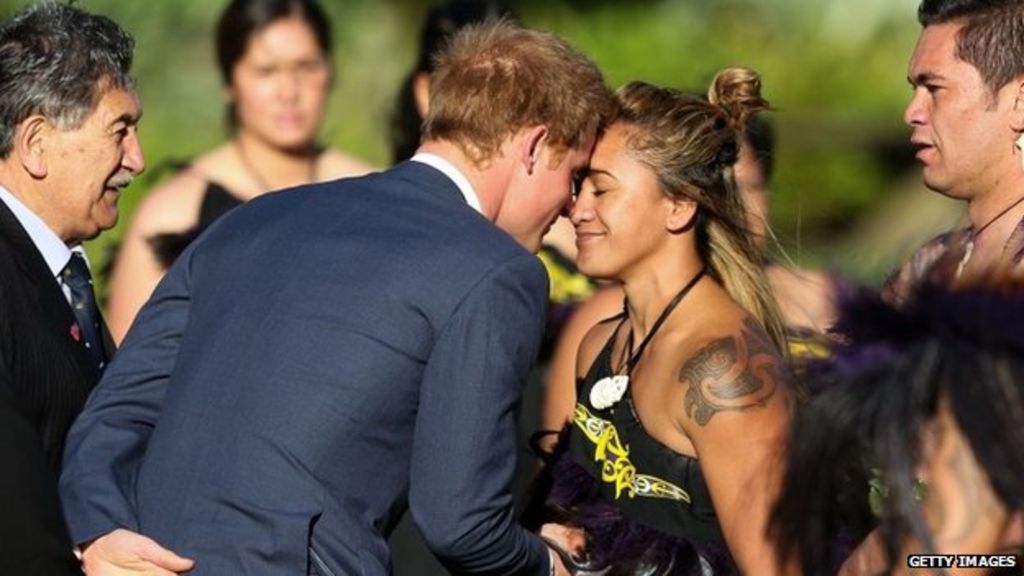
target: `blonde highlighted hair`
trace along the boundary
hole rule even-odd
[[[719,72],[711,83],[707,100],[678,90],[637,82],[627,84],[615,93],[618,109],[614,122],[624,124],[629,130],[627,144],[631,154],[656,173],[663,191],[671,197],[691,199],[699,205],[695,228],[697,248],[701,257],[732,298],[762,325],[780,353],[786,354],[784,325],[764,270],[765,257],[747,223],[746,211],[734,180],[733,167],[738,158],[741,136],[749,119],[770,106],[761,95],[759,74],[745,68],[728,68]]]
[[[454,142],[477,164],[490,159],[508,137],[525,128],[542,124],[548,128],[548,142],[557,148],[566,150],[578,148],[605,123],[615,109],[612,97],[596,64],[553,34],[523,28],[504,19],[493,20],[467,27],[457,33],[437,57],[431,83],[429,111],[424,123],[423,136],[424,140],[445,140]]]

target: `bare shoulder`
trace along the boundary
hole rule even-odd
[[[193,175],[203,179],[221,181],[224,177],[240,170],[237,149],[231,142],[227,142],[195,158],[189,165]]]
[[[821,270],[806,268],[801,268],[774,264],[766,267],[765,272],[773,288],[777,290],[781,288],[791,291],[800,291],[804,292],[828,290],[832,290],[833,280],[832,276]]]
[[[811,329],[823,333],[835,322],[835,296],[836,288],[832,276],[820,270],[797,268],[778,265],[767,266],[765,271],[786,325]]]
[[[623,293],[620,287],[616,285],[601,288],[587,299],[576,306],[559,336],[556,351],[556,356],[570,358],[562,366],[574,366],[574,374],[578,373],[578,364],[575,360],[579,355],[582,343],[588,332],[602,321],[614,316],[622,310]],[[589,364],[583,368],[589,368]]]
[[[582,339],[577,356],[577,377],[583,377],[597,358],[599,354],[620,324],[620,318],[612,317],[600,321],[590,329]]]
[[[591,296],[577,306],[569,320],[569,325],[580,326],[579,331],[583,333],[603,321],[614,317],[623,311],[624,292],[618,285],[601,287]]]
[[[183,231],[194,226],[207,181],[193,168],[187,168],[147,192],[132,217],[131,232],[147,236],[156,233]]]
[[[725,412],[746,412],[766,407],[775,400],[789,398],[790,375],[784,361],[761,326],[749,316],[735,321],[732,326],[704,339],[691,349],[696,351],[682,360],[677,379],[686,387],[684,401],[685,415],[700,427],[708,425],[717,414]]]
[[[336,149],[330,148],[324,150],[319,159],[318,164],[319,176],[321,180],[330,180],[348,177],[361,176],[380,169],[360,159]]]

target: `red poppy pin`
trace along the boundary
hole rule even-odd
[[[76,342],[80,342],[81,338],[81,334],[80,329],[77,323],[71,325],[70,330],[70,335]]]

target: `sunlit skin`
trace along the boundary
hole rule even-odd
[[[312,145],[322,120],[331,77],[329,62],[317,43],[314,33],[306,22],[294,18],[275,20],[253,35],[244,56],[233,68],[229,93],[235,108],[241,137],[256,139],[276,148],[299,150]]]
[[[788,423],[789,392],[784,371],[765,334],[714,278],[706,276],[699,280],[657,331],[630,374],[630,392],[636,414],[648,436],[676,453],[698,459],[726,540],[737,563],[745,573],[773,574],[773,551],[763,534],[780,469],[775,460]],[[629,147],[630,126],[617,123],[605,131],[596,145],[584,183],[570,213],[577,233],[578,266],[584,274],[620,281],[627,300],[628,322],[606,322],[593,327],[580,345],[575,374],[580,379],[588,372],[599,352],[612,337],[613,369],[618,370],[627,354],[627,334],[632,331],[635,342],[643,341],[670,300],[704,265],[698,253],[693,225],[698,205],[684,196],[674,198],[665,193],[655,172],[637,159]],[[721,401],[709,410],[715,414],[704,418],[688,408],[697,398],[708,401],[707,387],[712,380],[717,390],[737,389],[734,399],[751,404],[734,410]],[[709,355],[712,345],[735,344],[745,352],[733,357]],[[717,363],[713,369],[705,362],[711,356]],[[714,372],[723,366],[729,366],[725,373]]]
[[[69,245],[96,237],[100,232],[114,226],[118,218],[118,202],[122,189],[132,181],[132,177],[145,169],[145,159],[136,128],[142,113],[138,98],[134,91],[112,88],[104,94],[94,110],[78,129],[62,130],[56,125],[52,125],[46,152],[46,177],[42,182],[49,207],[40,209],[40,214],[50,227]]]
[[[653,171],[633,158],[627,150],[628,129],[619,123],[605,131],[595,148],[580,194],[576,200],[571,216],[577,235],[577,267],[587,276],[604,279],[622,279],[630,275],[629,269],[643,269],[649,267],[649,254],[656,252],[656,247],[667,238],[665,227],[650,224],[663,220],[665,212],[673,203],[660,189],[657,178]]]
[[[526,161],[530,166],[525,175],[515,178],[504,195],[495,216],[495,223],[515,238],[528,250],[535,252],[540,248],[544,236],[570,203],[574,179],[585,169],[594,145],[594,137],[589,137],[576,149],[566,150],[547,144],[545,138],[536,143],[533,154]]]
[[[1024,77],[1018,76],[995,90],[986,85],[978,69],[956,56],[957,35],[963,24],[953,23],[929,25],[923,30],[909,63],[908,79],[913,89],[913,97],[905,110],[904,120],[912,129],[911,140],[922,167],[924,184],[933,190],[950,197],[966,201],[971,226],[977,234],[973,240],[973,249],[961,276],[966,277],[982,272],[1002,257],[1006,242],[1024,213],[1024,204],[1016,205],[1024,189],[1024,171],[1020,152],[1014,143],[1024,128]]]
[[[1012,144],[1016,137],[1010,121],[1017,95],[1017,84],[1012,82],[993,94],[975,67],[955,56],[956,36],[962,25],[955,23],[930,25],[922,32],[909,63],[908,79],[913,89],[913,96],[905,111],[904,120],[912,129],[911,142],[922,165],[924,182],[931,189],[957,199],[974,200],[994,189],[1013,171],[1020,171],[1020,166],[1012,151]]]

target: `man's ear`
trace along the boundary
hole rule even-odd
[[[542,150],[548,134],[548,130],[546,126],[540,125],[528,129],[521,142],[520,159],[526,169],[528,174],[532,174],[537,162],[539,161]]]
[[[1016,92],[1011,117],[1011,128],[1018,133],[1024,133],[1024,75],[1020,75],[1011,82],[1015,86]]]
[[[666,229],[672,233],[680,233],[688,231],[696,221],[698,206],[696,201],[688,198],[681,199],[665,199],[669,204],[666,219]]]
[[[48,172],[46,158],[47,144],[56,130],[55,126],[44,117],[40,115],[32,115],[21,122],[15,129],[12,153],[16,155],[24,169],[35,178],[45,178]]]
[[[414,102],[420,119],[425,119],[429,109],[429,92],[431,79],[429,73],[420,71],[412,77],[411,88]]]
[[[1015,97],[1010,118],[1010,127],[1017,135],[1016,139],[1014,144],[1021,156],[1022,167],[1024,164],[1024,74],[1011,81],[1016,91]]]

